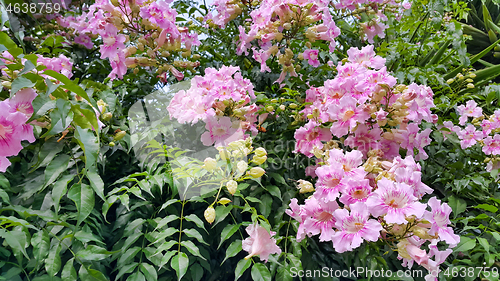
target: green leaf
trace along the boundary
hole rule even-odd
[[[101,199],[105,201],[106,199],[104,195],[104,183],[101,178],[96,172],[92,171],[88,171],[86,175],[89,180],[90,183],[95,192]]]
[[[184,276],[187,271],[187,270],[189,263],[189,259],[185,253],[181,252],[180,252],[172,258],[171,263],[171,267],[176,271],[178,279],[179,281]]]
[[[85,155],[85,164],[88,170],[96,164],[99,150],[99,145],[98,141],[93,132],[87,129],[83,129],[77,126],[75,132],[75,137],[77,140]]]
[[[282,201],[282,197],[280,189],[276,186],[272,185],[266,187],[267,191],[272,195],[276,197]]]
[[[489,252],[490,246],[490,245],[486,239],[485,238],[477,237],[477,239],[480,245],[484,248],[486,252]]]
[[[155,269],[152,265],[145,263],[141,263],[140,265],[140,269],[148,281],[153,280],[157,280],[158,278],[157,273]]]
[[[77,274],[75,269],[73,266],[73,264],[74,258],[70,258],[72,259],[68,260],[63,268],[61,276],[61,279],[64,281],[72,281],[77,280]]]
[[[193,229],[186,229],[182,231],[184,232],[183,233],[187,235],[187,236],[192,238],[196,238],[199,242],[208,246],[209,244],[206,242],[204,240],[202,236],[197,230]]]
[[[130,273],[140,264],[133,262],[135,263],[128,264],[121,266],[119,271],[115,279],[116,280],[117,280],[122,276],[125,274]]]
[[[449,199],[448,203],[450,207],[451,207],[455,218],[461,213],[466,210],[467,206],[466,202],[463,199],[455,197],[456,196],[451,196]]]
[[[216,219],[212,226],[213,227],[225,219],[232,209],[234,207],[231,205],[227,205],[229,206],[217,206],[215,210],[216,212]]]
[[[118,265],[121,266],[122,266],[128,263],[129,261],[134,259],[134,257],[143,249],[140,247],[133,247],[131,248],[126,250],[125,253],[121,254],[120,257],[118,261]]]
[[[196,263],[190,267],[191,277],[193,281],[199,281],[202,279],[203,275],[203,269],[200,264]]]
[[[50,247],[50,241],[48,233],[45,231],[40,231],[35,233],[32,237],[31,242],[32,247],[33,245],[33,254],[35,259],[39,261],[43,260],[47,255]]]
[[[71,158],[69,155],[65,154],[60,154],[62,155],[57,156],[47,167],[45,171],[45,182],[44,187],[46,187],[51,184],[58,178],[60,174],[66,170],[68,165]]]
[[[82,281],[108,281],[108,278],[101,272],[97,270],[93,269],[88,269],[83,265],[82,265],[79,271],[79,276]]]
[[[63,175],[58,181],[54,183],[51,196],[54,203],[55,212],[57,213],[59,211],[59,207],[60,199],[66,194],[67,190],[67,184],[73,180],[74,175]]]
[[[474,248],[476,245],[476,239],[472,239],[468,237],[462,236],[460,238],[460,242],[453,250],[454,253],[465,252],[469,251],[469,250]]]
[[[22,253],[28,259],[30,258],[29,257],[26,251],[26,247],[25,243],[26,241],[26,237],[25,233],[19,230],[7,231],[9,230],[0,229],[0,237],[4,238],[7,245],[11,247],[12,249]]]
[[[271,279],[271,275],[268,269],[264,264],[260,263],[255,263],[252,268],[251,271],[251,275],[253,280],[256,281],[270,281]]]
[[[114,252],[110,252],[103,248],[98,246],[92,245],[90,245],[83,249],[77,252],[76,256],[83,260],[87,260],[92,261],[101,260],[106,258]]]
[[[91,233],[80,230],[81,231],[76,232],[74,236],[75,238],[84,243],[89,243],[87,242],[93,241],[99,243],[104,244],[98,237]]]
[[[188,240],[189,241],[182,241],[181,244],[183,246],[192,254],[199,257],[204,260],[206,260],[206,258],[201,255],[199,251],[199,249],[193,242]]]
[[[247,269],[251,266],[252,262],[251,259],[243,259],[238,262],[238,263],[235,270],[235,281],[239,279]]]
[[[496,213],[498,210],[498,208],[492,205],[486,204],[480,204],[474,208],[482,209],[486,211],[493,212],[491,213]]]
[[[52,247],[52,248],[49,252],[47,259],[45,261],[45,268],[47,272],[50,276],[55,276],[59,271],[61,267],[61,259],[59,253],[61,249],[61,245],[59,245]]]
[[[10,203],[10,199],[8,194],[2,189],[0,189],[0,198],[6,203]]]
[[[27,78],[23,76],[20,76],[13,81],[11,87],[11,97],[20,90],[24,88],[30,88],[34,87],[36,83],[33,82]]]
[[[94,207],[94,192],[88,185],[84,184],[74,184],[70,189],[67,194],[68,198],[75,202],[78,211],[77,218],[77,225],[79,225],[82,221],[86,219],[92,211]]]
[[[272,205],[273,201],[271,196],[267,194],[264,194],[261,198],[260,210],[262,214],[266,217],[268,217],[270,214],[272,209]]]
[[[162,257],[161,262],[159,266],[160,270],[167,262],[168,264],[168,262],[173,255],[177,254],[177,251],[169,251]]]
[[[221,235],[221,239],[217,249],[219,249],[223,242],[228,239],[239,229],[240,225],[241,224],[233,225],[229,224],[222,230]]]
[[[127,281],[146,281],[146,280],[144,276],[140,271],[136,271],[136,272],[128,277]]]
[[[226,254],[224,259],[221,264],[222,265],[228,258],[233,257],[242,251],[242,241],[240,240],[236,240],[232,242],[226,250]]]
[[[46,70],[42,73],[49,76],[50,76],[64,83],[61,87],[65,89],[69,90],[82,97],[86,100],[96,108],[97,108],[97,105],[96,105],[94,100],[90,98],[86,92],[78,85],[76,84],[64,75],[59,73],[52,70]]]
[[[184,217],[185,220],[195,223],[198,227],[203,229],[204,230],[208,233],[204,226],[204,222],[197,216],[195,214],[191,214],[189,215]]]

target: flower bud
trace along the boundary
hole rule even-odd
[[[284,22],[283,27],[285,30],[290,30],[292,26],[290,23],[285,23]]]
[[[289,104],[289,107],[292,109],[296,109],[297,108],[297,104],[293,103]]]
[[[207,170],[210,171],[215,169],[217,165],[217,161],[215,159],[208,157],[204,160],[204,165],[202,167]]]
[[[237,168],[238,172],[242,174],[247,170],[248,166],[248,164],[244,161],[242,160],[237,163]]]
[[[256,156],[261,157],[266,156],[267,154],[266,150],[264,148],[260,147],[256,149],[255,150],[254,152]]]
[[[475,84],[469,83],[467,84],[467,88],[472,89],[476,86],[473,85]]]
[[[282,112],[283,111],[286,109],[285,105],[280,105],[279,108]]]
[[[274,108],[273,106],[267,106],[266,109],[266,111],[271,112],[275,109]]]
[[[102,120],[107,121],[111,120],[111,119],[113,116],[111,112],[106,112],[108,113],[104,113],[102,116]]]
[[[126,134],[126,132],[124,131],[120,131],[116,133],[114,137],[114,141],[118,141],[122,139]]]
[[[216,215],[215,209],[211,206],[210,206],[205,210],[204,215],[204,217],[207,222],[211,224],[212,223],[214,222]]]
[[[114,147],[115,145],[115,143],[114,142],[110,142],[109,145],[110,147]]]
[[[231,200],[227,198],[223,197],[225,198],[221,198],[218,202],[220,204],[225,205],[231,202]]]
[[[298,180],[299,183],[298,188],[300,193],[304,193],[313,192],[315,190],[312,184],[308,181],[302,180]]]
[[[255,156],[254,156],[252,160],[252,162],[258,165],[260,165],[264,163],[267,159],[267,156],[261,156],[263,157]]]
[[[226,186],[230,194],[233,195],[236,193],[238,185],[236,181],[232,180],[231,180],[226,183]]]
[[[265,174],[265,170],[259,167],[255,167],[251,168],[249,172],[247,173],[254,178],[258,178]]]

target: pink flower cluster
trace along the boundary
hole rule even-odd
[[[58,56],[60,57],[49,58],[38,55],[37,63],[43,65],[47,67],[45,70],[52,70],[60,73],[64,75],[70,79],[73,75],[72,71],[73,63],[64,55],[62,54]],[[41,75],[44,76],[46,75]]]
[[[176,118],[180,124],[187,123],[195,124],[200,120],[206,123],[206,128],[208,131],[203,134],[201,138],[203,144],[209,146],[215,143],[215,146],[220,146],[239,139],[243,139],[246,131],[250,132],[254,135],[258,133],[256,126],[258,119],[256,112],[260,109],[256,104],[250,104],[251,98],[255,98],[253,86],[249,80],[242,77],[239,67],[224,66],[219,70],[210,67],[205,70],[205,76],[197,76],[192,79],[190,89],[186,91],[181,91],[176,94],[167,108],[171,118]]]
[[[419,125],[422,121],[433,122],[438,118],[429,111],[433,106],[432,91],[429,87],[413,84],[408,86],[400,85],[396,86],[396,79],[387,72],[385,66],[385,59],[375,55],[372,44],[361,49],[352,48],[348,50],[348,59],[346,63],[337,65],[337,76],[333,79],[325,81],[324,86],[316,88],[312,86],[306,93],[306,101],[311,103],[301,112],[309,118],[309,122],[295,132],[296,146],[296,151],[304,154],[309,157],[314,156],[314,149],[323,149],[323,142],[328,141],[334,136],[338,138],[345,137],[344,145],[360,151],[366,156],[369,151],[375,150],[386,159],[391,159],[399,155],[399,148],[407,149],[407,155],[413,155],[415,147],[418,151],[416,159],[424,159],[428,157],[423,148],[430,143],[430,129],[420,130]],[[325,127],[324,123],[331,123],[329,130]]]
[[[365,241],[375,242],[382,239],[398,240],[398,251],[404,266],[412,267],[413,261],[435,273],[440,271],[434,271],[452,250],[447,250],[445,256],[438,253],[439,259],[431,260],[436,254],[437,248],[432,248],[439,241],[445,241],[451,248],[460,242],[459,236],[454,234],[452,228],[448,226],[451,208],[434,197],[425,204],[419,202],[423,195],[432,193],[432,189],[421,182],[420,165],[415,162],[412,156],[394,158],[391,162],[381,159],[377,156],[372,157],[363,165],[363,154],[356,150],[345,153],[338,149],[330,149],[325,164],[315,170],[318,177],[313,195],[306,199],[304,205],[299,205],[297,199],[291,199],[290,208],[286,212],[300,223],[296,238],[299,242],[307,236],[319,235],[319,241],[331,241],[337,252],[351,251],[359,246]],[[421,247],[425,241],[431,241],[431,250],[428,255]],[[418,241],[417,245],[411,242]]]
[[[461,148],[464,149],[471,147],[477,144],[481,145],[483,153],[491,157],[487,164],[486,170],[490,172],[495,169],[500,169],[500,159],[496,156],[500,154],[500,110],[497,110],[490,116],[485,115],[481,107],[478,107],[477,103],[473,100],[468,100],[465,105],[461,105],[457,107],[459,118],[459,126],[454,125],[451,121],[447,121],[443,122],[444,127],[450,130],[452,132],[442,132],[445,134],[456,133],[460,141]]]
[[[21,141],[26,140],[33,143],[35,139],[33,132],[33,127],[26,123],[33,114],[32,102],[37,95],[33,89],[29,88],[20,90],[11,98],[0,102],[0,172],[5,172],[6,170],[11,164],[7,157],[17,155],[22,149]]]
[[[99,38],[103,41],[99,46],[102,59],[109,59],[112,69],[109,75],[112,79],[118,78],[122,79],[128,68],[132,68],[138,65],[143,66],[152,66],[156,64],[155,59],[161,55],[163,50],[180,50],[183,42],[186,49],[191,50],[192,45],[201,45],[196,33],[189,33],[189,29],[176,26],[177,11],[169,6],[172,1],[118,1],[98,0],[79,16],[58,17],[57,22],[63,27],[74,31],[66,34],[75,34],[74,42],[89,49],[94,47],[93,39]],[[175,67],[171,65],[163,70],[183,79],[176,71]],[[140,43],[134,45],[128,42],[132,40]],[[142,56],[135,56],[138,49]],[[194,66],[185,62],[186,66]]]
[[[300,222],[297,237],[299,241],[308,236],[319,235],[320,241],[332,241],[336,252],[350,251],[360,246],[364,240],[374,242],[384,238],[390,241],[399,241],[398,251],[406,267],[416,262],[432,271],[444,260],[451,250],[443,254],[432,248],[428,253],[420,249],[425,241],[430,241],[433,246],[439,241],[444,241],[452,248],[459,242],[459,238],[448,225],[451,208],[433,197],[427,205],[421,202],[423,195],[432,193],[432,189],[421,182],[421,167],[414,161],[428,158],[423,148],[430,143],[430,129],[420,130],[421,121],[435,122],[437,118],[430,110],[434,105],[431,88],[417,84],[405,85],[396,85],[397,80],[386,71],[384,59],[376,55],[371,45],[360,50],[355,48],[348,50],[348,60],[337,66],[337,75],[334,79],[325,81],[324,86],[318,88],[312,87],[306,93],[306,102],[310,103],[302,112],[309,120],[307,124],[296,131],[296,151],[311,157],[316,157],[319,163],[311,169],[317,177],[314,194],[307,199],[304,205],[299,205],[297,199],[293,199],[287,213]],[[399,155],[400,147],[407,150],[405,159]],[[332,141],[334,136],[340,141]],[[339,149],[341,143],[344,150]],[[415,147],[418,152],[415,156]]]

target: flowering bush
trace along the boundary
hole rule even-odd
[[[498,67],[480,59],[497,48],[498,41],[472,57],[467,52],[461,22],[469,11],[463,3],[431,1],[215,1],[211,6],[182,1],[95,1],[58,3],[62,9],[50,10],[48,4],[26,11],[2,3],[2,29],[0,33],[0,64],[2,87],[0,94],[0,248],[0,280],[288,280],[317,278],[310,273],[329,268],[327,279],[338,278],[337,273],[361,268],[385,272],[410,269],[419,272],[412,280],[498,279],[500,241],[498,175],[500,168],[500,112],[497,108],[500,90],[492,81],[498,74]],[[346,279],[372,278],[359,272]],[[498,36],[494,27],[487,35],[491,41]],[[492,17],[483,12],[483,23],[493,22]],[[395,276],[381,276],[379,280],[394,280]]]

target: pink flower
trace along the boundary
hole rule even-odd
[[[339,200],[345,205],[351,205],[357,202],[365,202],[371,194],[373,188],[370,185],[368,179],[363,179],[359,180],[353,179],[347,179],[343,185],[342,195]]]
[[[299,206],[297,202],[299,201],[295,198],[292,198],[290,203],[289,205],[290,209],[285,210],[285,213],[299,222],[299,227],[298,227],[296,239],[299,241],[303,240],[305,237],[306,233],[303,222],[309,216],[303,208],[303,206]]]
[[[88,49],[92,49],[94,45],[91,38],[87,35],[85,34],[81,34],[76,37],[75,37],[74,41],[75,43],[83,46]]]
[[[327,141],[331,140],[332,136],[328,129],[319,127],[319,125],[314,121],[309,121],[305,126],[300,128],[295,131],[294,137],[296,140],[295,153],[299,152],[311,158],[313,155],[312,151],[314,147],[323,148],[323,144],[322,141]]]
[[[230,142],[238,140],[243,138],[243,134],[239,127],[235,128],[233,123],[230,117],[225,116],[220,118],[212,117],[206,120],[206,129],[210,131],[202,133],[201,140],[205,146],[210,146],[215,143],[215,147],[222,146],[227,146]]]
[[[363,155],[360,151],[356,150],[351,151],[344,154],[341,150],[337,149],[333,149],[328,152],[330,157],[328,160],[328,164],[332,166],[336,166],[341,167],[344,171],[346,176],[353,179],[363,179],[366,174],[363,167],[360,167],[363,161]]]
[[[11,162],[4,156],[0,156],[0,172],[5,172],[7,168],[11,165]]]
[[[314,49],[308,49],[304,51],[303,54],[304,59],[308,60],[308,62],[311,66],[316,67],[317,67],[321,64],[320,63],[318,59],[319,51]]]
[[[477,108],[477,104],[474,100],[471,100],[467,101],[466,106],[462,105],[458,106],[457,109],[460,116],[459,120],[459,124],[461,125],[465,125],[466,121],[467,121],[468,117],[478,117],[482,116],[482,108],[478,107]]]
[[[315,172],[318,177],[316,185],[316,190],[314,196],[318,201],[322,201],[326,202],[333,201],[339,196],[339,192],[341,191],[343,186],[342,179],[344,178],[345,172],[340,165],[327,165],[317,168]]]
[[[257,51],[257,49],[256,48],[252,48],[253,52],[253,58],[262,65],[260,71],[263,72],[271,72],[271,69],[267,66],[266,62],[270,55],[269,53],[263,50]]]
[[[416,197],[420,199],[426,194],[430,194],[434,191],[430,187],[425,184],[421,182],[421,172],[410,167],[405,168],[401,167],[394,170],[395,182],[404,183],[412,187],[414,191],[413,194]],[[410,157],[413,159],[411,156],[407,156]]]
[[[479,131],[476,131],[476,127],[470,124],[464,129],[456,133],[461,140],[460,142],[462,150],[463,149],[465,149],[474,145],[479,141],[483,139],[483,132]]]
[[[242,249],[250,253],[244,259],[248,259],[252,257],[258,255],[261,261],[267,262],[270,254],[281,254],[281,250],[276,244],[276,240],[270,236],[275,236],[276,232],[269,233],[266,229],[258,224],[253,224],[247,227],[246,232],[251,236],[242,241]]]
[[[450,224],[449,216],[452,211],[451,207],[445,203],[441,204],[441,201],[434,197],[429,200],[427,204],[431,207],[432,211],[431,212],[427,211],[424,213],[423,217],[433,225],[429,231],[429,235],[438,235],[441,240],[443,240],[452,247],[456,246],[460,241],[460,237],[454,233],[452,228],[447,226]]]
[[[305,204],[303,207],[307,215],[304,220],[304,229],[307,235],[310,236],[320,234],[319,241],[331,241],[332,237],[335,232],[333,228],[336,221],[333,215],[334,211],[338,209],[338,205],[336,201],[324,202],[318,200],[313,196],[305,200]],[[300,242],[299,238],[297,241]]]
[[[486,154],[499,155],[500,153],[500,136],[499,134],[495,134],[493,138],[490,136],[486,137],[484,140],[484,145],[482,149],[482,151]]]
[[[7,99],[4,101],[0,102],[0,156],[10,156],[17,155],[23,148],[21,144],[22,139],[21,132],[21,125],[27,121],[27,117],[23,113],[19,112],[11,113],[10,110],[10,106]]]
[[[13,113],[19,112],[24,114],[26,117],[26,121],[31,117],[33,113],[33,109],[32,102],[36,98],[37,94],[33,89],[29,88],[25,88],[17,92],[12,98],[8,100],[10,107],[10,112]],[[22,123],[19,129],[20,138],[23,140],[26,140],[32,143],[36,140],[33,133],[33,127],[28,124]]]
[[[353,250],[355,248],[359,247],[364,240],[376,242],[380,236],[380,231],[383,229],[380,223],[375,220],[369,218],[370,214],[365,203],[359,202],[350,205],[351,212],[350,213],[345,209],[337,209],[333,214],[336,220],[335,226],[339,229],[332,237],[333,245],[336,251],[340,253]]]
[[[378,189],[373,192],[375,196],[370,196],[366,202],[366,203],[369,208],[372,215],[376,217],[385,216],[384,218],[387,223],[406,224],[407,222],[405,217],[413,215],[420,219],[425,211],[426,205],[416,201],[418,200],[413,194],[413,189],[405,183],[395,183],[385,178],[383,178],[377,182]]]
[[[364,36],[367,41],[372,44],[374,43],[374,37],[378,35],[380,39],[381,38],[385,38],[385,34],[384,32],[388,27],[388,26],[382,23],[380,23],[380,19],[377,18],[368,23],[360,23],[361,29],[361,33],[364,33],[365,36]]]
[[[118,54],[119,50],[121,50],[125,49],[125,47],[124,43],[126,39],[125,35],[121,34],[117,34],[119,35],[114,35],[103,37],[103,43],[100,47],[101,57],[101,59],[108,58],[112,59],[116,57]]]
[[[349,129],[354,129],[358,123],[364,123],[369,117],[367,113],[362,109],[357,106],[357,102],[354,98],[347,96],[343,96],[340,100],[339,106],[332,106],[327,110],[333,120],[338,120],[332,124],[331,129],[332,134],[338,137],[342,137],[348,133]]]
[[[359,124],[356,129],[354,135],[355,136],[351,135],[345,140],[344,144],[352,148],[356,148],[358,150],[362,152],[366,155],[369,151],[374,149],[378,149],[378,145],[381,138],[382,131],[376,123],[371,129],[366,124]]]
[[[176,10],[170,8],[167,1],[156,1],[148,5],[141,7],[140,12],[141,17],[149,20],[153,24],[155,24],[162,29],[166,29],[174,39],[180,36],[180,32],[179,32],[175,23],[176,18],[177,14]]]
[[[357,63],[367,67],[370,67],[376,69],[381,69],[385,64],[386,59],[376,55],[374,51],[374,45],[369,45],[364,47],[360,50],[354,47],[350,48],[347,52],[349,62],[353,63]]]

